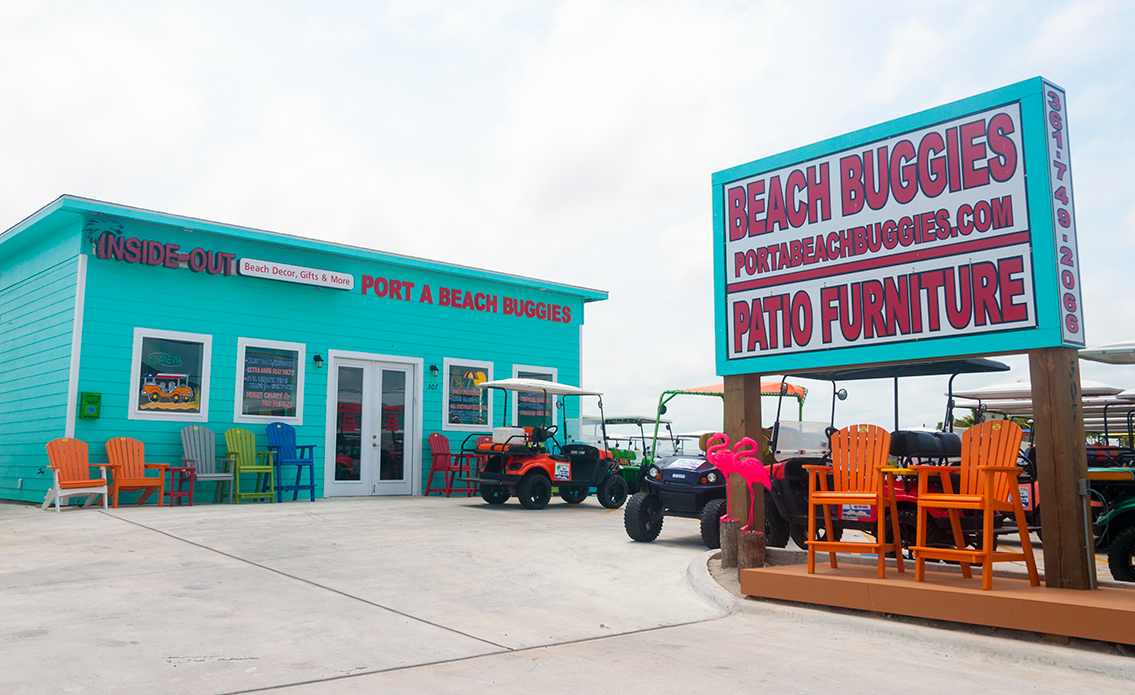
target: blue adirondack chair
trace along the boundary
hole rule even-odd
[[[267,426],[268,449],[275,452],[275,472],[277,501],[282,502],[284,491],[293,491],[293,501],[297,500],[299,492],[304,490],[309,491],[311,501],[315,500],[314,453],[315,445],[296,445],[295,428],[285,423],[275,422]],[[294,466],[297,470],[294,484],[284,484],[282,469],[286,466]],[[309,483],[300,483],[305,466],[309,472]]]

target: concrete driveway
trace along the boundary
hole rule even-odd
[[[60,514],[17,505],[0,505],[0,692],[11,693],[68,692],[228,693],[257,691],[307,693],[402,692],[674,692],[704,689],[716,692],[816,692],[833,686],[887,692],[952,693],[969,688],[1043,692],[1130,693],[1135,682],[1135,658],[836,613],[736,599],[710,579],[696,521],[669,518],[655,544],[633,543],[622,530],[622,510],[607,511],[592,500],[575,507],[556,500],[544,511],[525,511],[514,501],[497,508],[471,498],[326,499],[310,503],[68,510]]]

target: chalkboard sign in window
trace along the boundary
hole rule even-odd
[[[245,339],[239,339],[238,344],[238,382],[237,410],[234,414],[237,422],[257,422],[280,421],[301,425],[305,349],[303,344]]]
[[[445,366],[444,421],[443,429],[461,431],[485,431],[492,428],[491,412],[492,402],[491,389],[481,389],[476,386],[481,383],[492,380],[492,364],[488,362],[461,360],[451,360],[447,358],[444,362]]]
[[[207,421],[208,385],[211,336],[137,328],[135,332],[132,373],[132,395],[129,419]]]
[[[522,427],[547,426],[554,423],[554,396],[546,396],[540,393],[516,392],[513,411],[515,424]],[[536,367],[528,367],[516,366],[514,370],[514,377],[540,380],[552,382],[556,380],[556,370]]]

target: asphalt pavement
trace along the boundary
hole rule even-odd
[[[592,499],[573,507],[555,498],[544,511],[523,510],[515,501],[493,508],[477,498],[341,498],[273,504],[68,509],[62,513],[0,503],[0,693],[78,692],[83,693],[419,693],[742,692],[813,693],[835,688],[846,691],[952,693],[966,690],[1059,693],[1131,693],[1135,688],[1135,659],[1114,645],[1060,646],[951,626],[904,623],[873,616],[742,599],[710,559],[693,520],[667,518],[659,540],[649,544],[632,542],[623,531],[622,510],[605,510]]]

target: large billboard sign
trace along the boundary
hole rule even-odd
[[[1039,78],[715,174],[715,264],[718,374],[769,373],[822,367],[1016,351],[1037,347],[1084,344],[1064,93]]]

